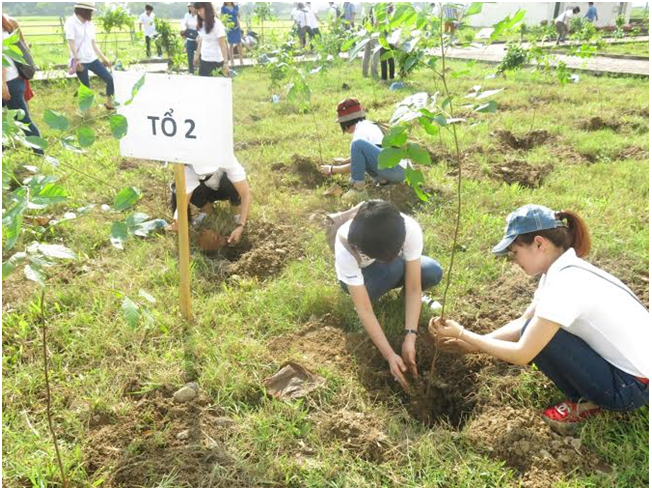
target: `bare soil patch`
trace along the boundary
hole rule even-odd
[[[553,136],[547,130],[541,129],[537,129],[518,136],[507,130],[499,130],[495,132],[495,134],[503,144],[515,150],[529,150],[544,143],[553,138]]]
[[[328,180],[328,176],[321,173],[319,169],[320,163],[319,159],[307,156],[303,156],[295,154],[291,159],[290,164],[276,163],[271,166],[272,171],[282,173],[286,177],[283,179],[293,186],[313,189],[322,185]]]
[[[615,131],[619,130],[622,124],[620,122],[612,120],[606,120],[598,116],[589,119],[581,123],[580,127],[584,130],[589,131],[595,131],[602,130],[606,129]]]
[[[83,451],[87,472],[92,475],[96,473],[105,478],[109,472],[108,485],[117,487],[156,486],[165,476],[174,477],[176,486],[219,486],[230,487],[249,486],[245,477],[234,464],[225,443],[234,422],[221,416],[219,411],[210,405],[207,398],[201,394],[194,400],[185,404],[174,403],[169,391],[165,390],[147,396],[131,403],[124,414],[95,416],[91,420]]]
[[[492,171],[494,177],[503,181],[508,184],[512,184],[516,183],[524,187],[531,188],[537,188],[541,186],[545,177],[553,170],[553,166],[549,164],[537,166],[533,166],[522,160],[510,160],[494,165]]]

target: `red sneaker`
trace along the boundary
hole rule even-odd
[[[588,409],[579,412],[578,403],[567,401],[548,408],[543,411],[542,416],[543,421],[555,431],[563,435],[572,434],[583,420],[600,413],[603,410],[599,407]]]

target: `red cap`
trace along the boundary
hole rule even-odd
[[[338,117],[337,122],[343,123],[360,118],[365,117],[366,113],[357,99],[345,99],[338,104],[337,111]]]

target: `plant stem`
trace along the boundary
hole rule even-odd
[[[59,450],[57,437],[54,428],[52,416],[51,393],[49,378],[47,344],[47,326],[45,314],[45,287],[43,287],[41,291],[40,302],[40,316],[42,332],[42,345],[43,359],[44,375],[46,390],[46,408],[48,424],[55,450],[57,461],[61,476],[63,488],[67,488],[68,486],[64,468]]]
[[[454,140],[458,166],[457,177],[457,211],[455,229],[452,244],[450,262],[446,278],[446,282],[443,294],[442,301],[441,320],[445,320],[445,314],[447,298],[450,285],[455,256],[457,251],[459,232],[460,228],[462,204],[462,161],[458,138],[455,124],[452,124],[452,132]],[[446,73],[446,57],[444,45],[444,35],[441,26],[443,26],[443,13],[442,16],[440,26],[441,56],[442,61],[441,78],[445,94],[449,104],[450,117],[454,118],[454,111],[453,104],[447,82]],[[430,368],[430,376],[431,380],[428,384],[426,397],[429,397],[434,376],[435,368],[439,355],[439,349],[435,347]]]
[[[319,146],[319,150],[320,162],[322,165],[324,164],[322,148],[322,144],[321,137],[319,131],[319,125],[318,125],[314,110],[313,110],[311,106],[311,113],[315,129],[315,133],[317,137]]]

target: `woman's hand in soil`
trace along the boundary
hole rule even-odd
[[[429,332],[438,340],[443,337],[449,337],[458,338],[464,329],[460,324],[452,320],[443,320],[442,317],[433,317],[429,323]]]
[[[4,83],[3,81],[2,88],[2,100],[9,101],[11,98],[10,91],[9,91],[7,83]]]
[[[401,357],[397,354],[393,354],[387,361],[392,375],[399,383],[404,390],[407,390],[409,386],[405,378],[403,373],[407,372],[407,368],[404,363]]]
[[[403,342],[402,349],[402,356],[403,360],[407,367],[410,373],[414,378],[418,378],[418,373],[416,361],[416,351],[415,346],[416,340],[416,336],[412,334],[407,334]]]
[[[436,341],[436,345],[440,350],[451,353],[458,354],[466,354],[478,352],[479,350],[478,348],[462,340],[447,337]]]
[[[244,229],[244,227],[242,226],[238,226],[233,230],[228,239],[227,242],[229,246],[233,246],[237,244],[239,242]]]
[[[320,168],[321,173],[325,175],[329,176],[333,174],[333,165],[321,165]]]

